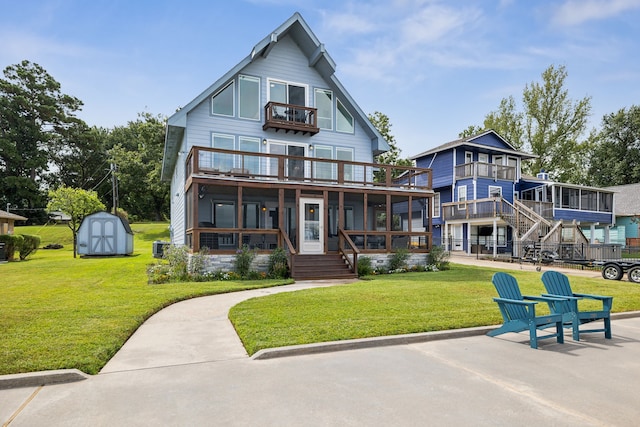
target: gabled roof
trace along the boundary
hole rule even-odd
[[[388,151],[390,147],[384,138],[371,123],[366,115],[360,108],[335,76],[336,65],[326,50],[324,45],[317,38],[300,14],[296,12],[270,34],[257,43],[246,57],[190,102],[170,117],[167,122],[167,130],[163,155],[162,178],[168,180],[177,160],[179,146],[182,140],[187,121],[187,114],[204,101],[221,89],[242,70],[258,58],[266,58],[276,44],[286,36],[291,36],[308,59],[310,67],[314,67],[323,78],[333,84],[337,89],[337,97],[353,111],[357,113],[355,119],[359,121],[365,130],[369,131],[371,138],[372,150],[375,155]]]
[[[615,198],[614,213],[619,216],[631,216],[640,215],[640,183],[631,184],[608,187],[604,188],[615,192]]]
[[[451,141],[409,158],[413,160],[433,154],[464,146],[465,147],[471,147],[480,148],[512,155],[517,156],[523,159],[531,159],[539,157],[537,156],[517,150],[507,141],[494,130],[489,129],[481,133],[466,138],[462,138],[452,141]],[[505,146],[505,148],[500,148],[476,142],[479,138],[491,134],[498,138]]]
[[[28,218],[15,214],[2,210],[0,210],[0,219],[10,220],[19,221],[26,221]]]

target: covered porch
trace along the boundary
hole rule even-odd
[[[207,248],[209,253],[232,254],[244,246],[266,253],[281,246],[290,255],[341,253],[355,265],[359,253],[387,253],[402,248],[410,251],[427,253],[431,245],[431,218],[429,206],[433,194],[431,190],[431,170],[412,167],[405,167],[288,155],[242,152],[193,146],[186,160],[187,181],[185,186],[186,244],[193,252]],[[220,156],[224,156],[225,167],[221,167]],[[391,178],[401,175],[401,179]]]

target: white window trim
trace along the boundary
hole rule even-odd
[[[215,116],[226,117],[235,117],[236,105],[235,82],[235,80],[231,80],[230,82],[211,96],[210,107],[210,114]],[[213,112],[213,99],[219,94],[228,88],[229,86],[233,86],[231,90],[232,90],[232,114],[230,115],[218,113]]]
[[[462,185],[457,188],[457,196],[458,202],[464,202],[466,203],[467,199],[467,187],[466,185]],[[459,210],[466,210],[466,204],[460,204],[458,207]],[[461,200],[460,197],[461,194],[464,194],[464,199]]]
[[[316,109],[317,107],[317,92],[321,92],[330,93],[331,95],[331,109],[330,107],[331,115],[331,125],[329,128],[325,128],[318,126],[321,128],[319,129],[329,130],[333,130],[334,128],[334,113],[335,105],[334,101],[335,97],[333,91],[326,89],[318,88],[314,88],[314,104]],[[317,117],[317,121],[319,124],[319,118],[321,117]]]
[[[267,78],[267,97],[268,101],[271,101],[271,83],[279,83],[289,85],[304,87],[305,89],[305,107],[309,106],[309,85],[304,83],[300,83],[274,78]]]
[[[465,151],[465,164],[474,162],[473,161],[473,152],[469,151]]]
[[[500,186],[495,186],[489,185],[488,188],[488,196],[490,197],[494,197],[492,194],[494,190],[498,190],[499,196],[496,197],[502,197],[502,187]]]
[[[332,146],[324,145],[315,145],[314,148],[314,158],[319,160],[320,162],[324,159],[328,159],[333,160],[335,156],[334,151]],[[321,158],[316,156],[317,152],[323,150],[324,150],[327,149],[331,151],[331,156],[327,158]],[[335,167],[335,163],[332,162],[330,163],[331,167],[331,175],[330,179],[335,179],[336,173]],[[314,171],[314,178],[318,177],[317,176],[317,171]]]
[[[245,75],[239,75],[238,80],[238,117],[246,120],[261,121],[261,78],[253,76]],[[258,117],[254,119],[255,118],[245,117],[240,115],[240,98],[241,100],[240,91],[240,80],[243,78],[250,80],[257,81],[258,85],[258,94],[257,105]],[[235,102],[235,97],[234,100]]]
[[[345,105],[340,99],[336,97],[336,123],[335,127],[337,132],[349,134],[354,134],[355,132],[355,119],[353,115],[348,110]],[[338,121],[337,117],[338,113],[338,104],[342,105],[343,109],[351,116],[352,124],[352,129],[350,130],[342,130],[338,129]]]
[[[441,196],[440,192],[435,192],[434,195],[432,203],[433,204],[432,215],[433,218],[439,218],[440,216],[441,204]]]
[[[341,152],[348,152],[351,154],[350,159],[345,161],[355,162],[355,151],[353,148],[343,147],[336,147],[335,152],[335,157],[337,161],[339,158],[338,153]],[[355,180],[354,173],[354,169],[353,165],[344,165],[349,167],[351,176],[351,180]]]

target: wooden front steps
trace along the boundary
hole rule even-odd
[[[349,266],[345,261],[340,254],[321,254],[317,255],[294,255],[293,261],[292,277],[296,280],[338,279],[357,278],[357,274],[351,270]]]

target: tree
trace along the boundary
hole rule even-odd
[[[119,197],[119,206],[126,210],[131,217],[139,219],[161,220],[168,216],[169,206],[169,184],[160,180],[165,134],[165,120],[161,115],[155,116],[149,113],[141,113],[135,122],[130,122],[124,127],[116,127],[110,134],[110,144],[112,148],[109,150],[110,160],[118,167]]]
[[[89,191],[81,189],[66,187],[61,187],[57,189],[49,191],[49,196],[50,200],[47,206],[48,211],[60,211],[70,216],[70,220],[68,225],[73,234],[73,255],[76,259],[77,251],[77,232],[83,220],[86,216],[98,211],[105,209],[105,205],[100,201],[95,191]]]
[[[484,129],[494,129],[516,148],[528,151],[539,156],[523,167],[525,173],[535,174],[544,169],[557,181],[580,183],[586,181],[586,161],[591,148],[590,139],[580,140],[586,131],[587,121],[591,110],[590,97],[585,97],[577,101],[572,101],[565,87],[567,72],[564,66],[556,67],[552,65],[542,73],[542,83],[533,82],[525,86],[522,97],[523,111],[519,112],[513,97],[503,99],[496,112],[491,112],[485,117]],[[463,134],[478,128],[470,126]]]
[[[628,109],[623,108],[616,112],[604,116],[602,120],[602,127],[595,139],[593,154],[590,159],[589,175],[591,179],[589,183],[596,186],[608,186],[630,184],[640,182],[640,106],[633,105]]]
[[[82,121],[78,121],[56,137],[52,144],[54,148],[51,157],[51,163],[54,167],[47,176],[47,182],[51,188],[63,186],[97,191],[99,195],[107,195],[111,190],[108,152],[107,154],[109,131],[103,128],[90,127]],[[104,203],[105,198],[101,197]]]
[[[397,147],[395,138],[391,133],[391,124],[388,116],[380,112],[377,111],[368,115],[369,120],[385,139],[390,147],[390,150],[377,156],[377,162],[383,164],[405,166],[412,166],[412,161],[408,159],[404,159],[400,157],[401,150]],[[385,182],[385,170],[380,170],[375,173],[374,178],[376,182]],[[402,171],[398,169],[393,170],[392,178],[396,178]]]
[[[82,106],[82,102],[74,97],[61,93],[59,83],[40,66],[25,60],[18,64],[6,67],[3,72],[5,78],[0,80],[0,187],[2,192],[1,204],[11,203],[18,211],[23,210],[33,211],[28,215],[32,219],[38,216],[37,208],[42,208],[45,201],[41,188],[43,173],[48,167],[51,151],[51,142],[53,138],[77,120],[72,114]],[[44,212],[40,210],[40,216],[44,216]]]

